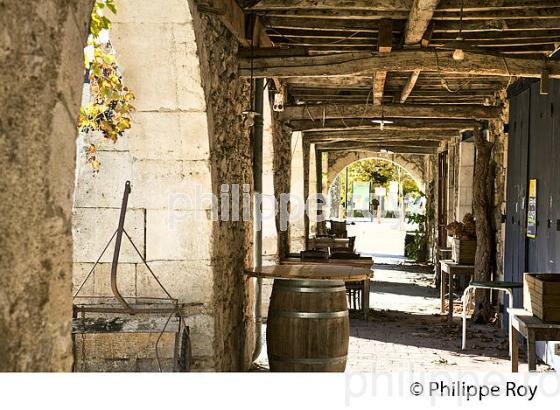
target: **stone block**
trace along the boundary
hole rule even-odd
[[[458,184],[460,188],[460,189],[468,187],[472,189],[474,176],[474,167],[470,166],[460,166],[459,169]]]
[[[91,270],[94,264],[92,263],[73,263],[72,286],[72,293],[73,295],[77,292],[83,281],[84,281]],[[84,285],[83,284],[82,289],[80,292],[81,295],[94,295],[94,287],[93,272],[90,277]]]
[[[122,296],[136,296],[136,264],[118,263],[117,280],[117,285]],[[112,263],[101,263],[96,266],[93,276],[94,295],[107,296],[112,295],[110,278]]]
[[[205,357],[214,355],[214,349],[212,341],[214,337],[214,318],[208,315],[203,314],[199,315],[187,317],[185,319],[186,324],[190,329],[190,336],[192,348],[192,353],[193,357]]]
[[[94,174],[90,165],[85,162],[85,158],[78,158],[77,164],[78,170],[77,180],[74,197],[74,206],[80,208],[87,208],[91,207],[102,208],[119,208],[121,205],[125,182],[132,179],[132,159],[130,154],[126,152],[103,151],[98,153],[98,157],[101,162],[101,167],[98,174]],[[133,190],[130,197],[136,194]]]
[[[118,225],[120,209],[104,208],[73,208],[73,214],[74,262],[95,262],[116,230]],[[141,253],[144,254],[144,210],[129,209],[126,214],[125,229],[130,236]],[[135,263],[141,260],[127,238],[123,236],[119,262],[124,263]],[[106,251],[100,262],[111,262],[113,257],[114,241]]]
[[[75,338],[76,358],[77,356],[76,370],[81,372],[85,371],[96,372],[127,371],[140,371],[137,362],[145,362],[151,359],[153,366],[149,368],[144,365],[142,371],[158,371],[155,349],[159,333],[152,334],[90,334]],[[158,353],[164,370],[171,371],[173,366],[169,366],[169,359],[173,357],[174,347],[174,334],[164,333],[158,344]]]
[[[133,126],[128,135],[129,145],[132,155],[137,159],[176,160],[204,160],[209,158],[209,143],[206,113],[201,112],[136,112],[133,118]]]
[[[79,293],[80,296],[108,296],[112,295],[110,283],[111,263],[99,263],[91,274]],[[119,264],[117,276],[117,283],[120,293],[124,296],[136,296],[136,264]],[[73,294],[77,291],[79,287],[88,275],[93,267],[95,263],[73,263]]]
[[[194,67],[198,67],[198,58],[196,52],[185,55],[184,39],[174,37],[176,25],[152,23],[120,23],[112,26],[111,37],[116,54],[117,61],[122,71],[124,82],[137,96],[134,104],[138,111],[174,111],[179,109],[186,111],[205,111],[205,100],[199,73]],[[180,32],[185,33],[193,30],[192,24],[188,23],[180,26]],[[186,81],[189,87],[187,91],[183,85]],[[180,86],[182,91],[177,93]],[[193,42],[190,47],[195,47]]]
[[[133,161],[133,187],[135,194],[131,199],[131,206],[138,208],[157,209],[163,209],[170,208],[180,210],[209,209],[211,205],[211,200],[203,201],[204,195],[210,196],[212,192],[211,176],[208,161],[179,161],[157,160],[144,160],[138,159]]]
[[[166,290],[170,293],[173,298],[177,298],[182,303],[211,303],[213,292],[213,274],[211,266],[207,263],[194,261],[193,262],[171,261],[155,261],[148,264]],[[138,271],[137,280],[137,291],[139,296],[143,296],[166,297],[166,295],[143,263],[137,266]]]
[[[467,166],[474,167],[475,155],[475,148],[474,143],[468,142],[461,142],[460,145],[460,151],[459,155],[460,159],[460,166]]]
[[[182,74],[177,79],[177,95],[179,107],[186,109],[205,111],[206,107],[206,102],[203,89],[199,56],[194,30],[192,25],[174,25],[172,29],[177,54],[176,57],[176,70]]]
[[[459,194],[459,205],[461,206],[465,206],[471,208],[472,208],[473,198],[473,194],[472,189],[460,189]]]
[[[212,231],[212,222],[205,211],[147,210],[146,230],[147,256],[148,261],[190,261],[209,260]]]
[[[174,23],[179,24],[190,23],[192,20],[192,15],[190,10],[188,1],[180,0],[166,0],[163,8],[161,2],[150,0],[117,0],[117,14],[109,14],[108,16],[115,26],[121,23],[132,23],[136,24],[143,23],[150,23],[169,24]]]

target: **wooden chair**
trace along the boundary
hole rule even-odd
[[[361,310],[362,300],[363,286],[362,282],[347,282],[345,283],[348,302],[349,310]]]

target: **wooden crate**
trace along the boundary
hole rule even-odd
[[[560,274],[538,273],[525,273],[524,278],[524,293],[523,297],[524,303],[524,308],[540,319],[546,322],[560,322]]]
[[[477,240],[465,240],[453,238],[452,245],[452,258],[454,262],[461,264],[474,264],[477,244]]]

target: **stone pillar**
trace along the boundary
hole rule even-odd
[[[308,194],[306,200],[309,198],[315,198],[317,191],[317,184],[316,171],[317,161],[315,148],[315,144],[310,144],[309,148],[308,175],[307,182],[308,180]],[[309,211],[308,209],[309,229],[308,235],[315,235],[317,232],[317,206],[316,201],[312,199],[311,201],[308,201]]]
[[[264,100],[263,157],[263,218],[262,222],[263,236],[263,266],[277,264],[279,261],[279,241],[275,215],[277,198],[275,197],[274,178],[275,180],[274,160],[276,155],[273,137],[273,116],[269,97],[269,91],[266,87]],[[263,279],[262,298],[262,306],[261,311],[264,319],[267,317],[273,281],[272,279]]]
[[[47,0],[39,1],[2,2],[0,18],[3,33],[0,37],[0,142],[0,161],[2,168],[0,189],[0,371],[70,371],[72,363],[71,328],[72,297],[70,289],[72,266],[71,208],[75,165],[75,142],[82,88],[84,64],[83,50],[86,41],[93,2],[87,0],[61,1]]]
[[[292,153],[291,166],[290,192],[298,202],[292,200],[290,208],[289,229],[289,249],[290,253],[298,253],[305,248],[306,242],[305,214],[303,207],[305,206],[304,175],[304,155],[301,132],[293,132],[291,139]]]
[[[474,144],[471,142],[461,142],[459,145],[459,156],[458,163],[459,165],[457,187],[458,185],[458,201],[456,209],[456,214],[457,220],[462,221],[465,214],[473,212],[472,208],[473,192],[474,162],[475,154]]]
[[[275,151],[273,141],[273,119],[268,88],[266,88],[264,101],[263,156],[263,258],[263,264],[273,264],[277,263],[279,258],[278,251],[278,235],[275,218],[276,202],[274,187],[274,161]]]
[[[280,206],[280,198],[290,193],[291,175],[292,143],[292,131],[286,123],[279,120],[277,113],[273,113],[273,126],[272,131],[274,155],[273,163],[274,173],[274,192],[279,205],[278,211],[276,215],[276,224],[278,239],[278,253],[279,257],[287,256],[289,250],[289,244],[290,240],[288,216],[281,213],[285,211]]]

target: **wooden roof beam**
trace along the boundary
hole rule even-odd
[[[279,113],[280,119],[287,121],[291,120],[330,119],[353,118],[359,119],[366,118],[381,118],[382,114],[384,118],[415,118],[450,119],[469,119],[474,120],[498,118],[502,110],[498,107],[488,107],[480,105],[450,105],[416,104],[412,105],[406,104],[385,104],[383,107],[383,114],[380,106],[375,107],[370,105],[366,107],[362,104],[316,104],[312,105],[287,105],[283,112]]]
[[[466,51],[464,61],[458,62],[452,58],[453,51],[429,49],[397,50],[387,55],[364,52],[303,56],[275,56],[275,48],[260,50],[259,55],[268,55],[268,57],[257,57],[253,59],[253,77],[264,78],[277,76],[282,78],[299,77],[305,77],[309,78],[331,76],[373,75],[373,73],[380,70],[402,72],[419,70],[435,72],[441,74],[463,74],[469,76],[496,76],[509,77],[514,76],[534,78],[540,78],[545,68],[550,71],[550,78],[560,78],[560,61],[546,61],[542,59],[530,59],[513,56],[484,54]],[[240,58],[240,75],[244,77],[251,77],[251,58]]]
[[[385,124],[383,129],[388,131],[399,130],[408,130],[412,129],[425,130],[445,130],[460,131],[473,129],[480,124],[472,120],[457,120],[409,119],[396,119],[384,118],[393,122],[392,124]],[[380,125],[372,123],[369,119],[334,119],[323,121],[306,119],[308,120],[292,120],[287,125],[294,131],[325,131],[348,130],[379,130]]]
[[[315,0],[261,0],[249,9],[257,11],[274,10],[297,9],[303,10],[310,9],[337,9],[371,11],[409,11],[413,4],[413,0],[323,0],[319,1]],[[464,0],[464,7],[465,11],[499,10],[506,9],[533,8],[544,8],[556,5],[558,0]],[[441,0],[438,10],[449,11],[460,11],[460,3],[456,0]]]
[[[414,88],[418,80],[421,73],[421,70],[414,70],[411,74],[404,87],[400,95],[399,102],[401,103],[405,103],[407,99],[410,95]]]
[[[377,25],[372,25],[372,21],[361,20],[339,19],[295,19],[280,17],[271,17],[266,20],[267,25],[279,29],[295,29],[319,31],[337,31],[350,34],[357,33],[378,33]],[[463,32],[468,33],[485,32],[490,31],[499,32],[555,30],[560,29],[560,19],[535,19],[511,20],[495,19],[497,20],[463,21]],[[444,21],[438,21],[437,27],[434,28],[434,33],[457,33],[459,28],[459,22],[446,20]]]
[[[393,27],[392,20],[381,20],[379,24],[378,51],[382,55],[389,54],[392,49],[392,40],[393,42],[392,31]],[[379,70],[374,73],[373,88],[373,105],[381,105],[383,97],[386,79],[387,75],[387,71],[383,70]]]
[[[450,138],[459,135],[459,132],[455,130],[414,130],[410,129],[406,130],[383,130],[375,129],[373,130],[345,130],[304,132],[304,138],[312,140],[317,140],[330,139],[337,140],[354,139],[367,140],[373,138],[392,139],[399,139],[411,141],[429,140]]]
[[[420,43],[425,33],[437,7],[440,1],[441,0],[414,0],[408,19],[407,24],[405,29],[404,40],[405,45],[412,45]]]
[[[353,152],[357,151],[380,152],[386,152],[408,154],[416,154],[431,155],[437,153],[437,148],[433,147],[412,147],[394,146],[387,144],[368,144],[364,145],[360,145],[354,146],[350,145],[342,146],[328,146],[318,145],[317,148],[324,152],[333,152],[348,151]]]

